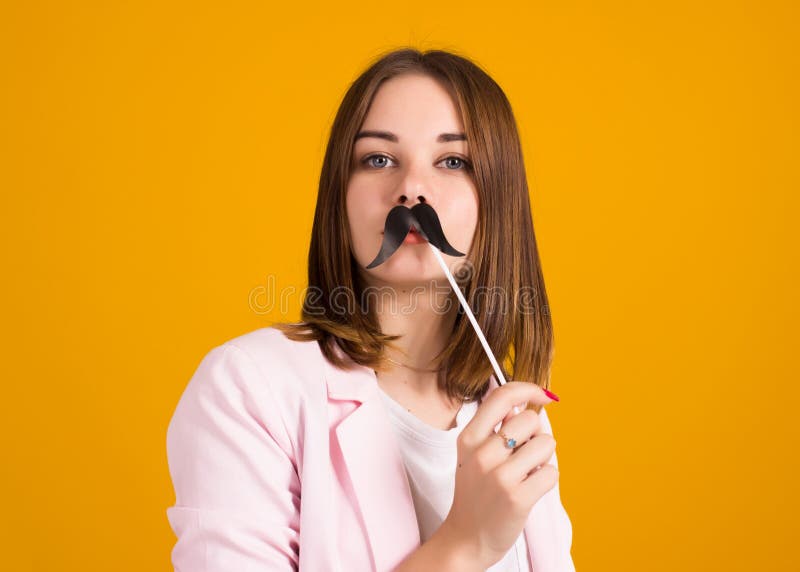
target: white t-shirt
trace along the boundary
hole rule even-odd
[[[457,456],[457,437],[477,411],[478,402],[464,403],[457,414],[456,427],[446,430],[434,428],[411,413],[381,389],[380,393],[386,406],[406,467],[420,531],[421,543],[427,541],[439,527],[449,512],[453,502]],[[490,567],[486,572],[531,572],[526,541],[523,531],[514,545],[502,559]]]

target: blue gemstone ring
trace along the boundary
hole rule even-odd
[[[500,436],[504,441],[507,448],[512,449],[516,447],[517,443],[516,439],[508,436],[504,433],[502,431],[498,431],[496,434]]]

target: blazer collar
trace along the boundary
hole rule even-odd
[[[359,511],[363,519],[370,551],[377,570],[390,570],[420,545],[419,529],[411,491],[403,459],[390,423],[387,418],[374,371],[351,360],[339,347],[333,350],[346,359],[350,368],[346,371],[333,366],[325,358],[324,372],[329,401],[356,401],[356,406],[334,429],[351,480]],[[539,562],[555,540],[548,526],[535,523],[532,510],[524,528],[530,558],[532,563],[536,552]],[[493,374],[483,400],[499,385]],[[547,567],[539,565],[535,572],[547,572]]]
[[[325,359],[325,377],[329,401],[354,401],[357,405],[335,426],[335,437],[341,450],[351,482],[357,506],[363,520],[368,544],[377,571],[392,569],[420,545],[419,527],[403,459],[379,394],[379,389],[374,371],[347,358],[350,369],[346,371],[335,367]],[[345,358],[344,352],[336,346],[335,351]]]

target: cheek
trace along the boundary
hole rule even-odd
[[[359,241],[361,235],[359,231],[362,228],[361,221],[363,221],[362,202],[355,200],[354,196],[348,193],[346,203],[347,218],[349,227],[349,233],[351,244],[355,247]]]
[[[353,253],[357,261],[362,262],[374,248],[374,235],[382,230],[382,225],[386,214],[381,212],[376,200],[370,200],[372,193],[362,185],[352,182],[346,190],[346,209],[349,227],[349,234]]]
[[[450,204],[449,207],[445,231],[453,238],[452,242],[455,247],[465,252],[471,247],[472,240],[477,227],[477,222],[479,214],[479,207],[476,192]]]

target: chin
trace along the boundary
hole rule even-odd
[[[384,284],[394,287],[407,288],[411,288],[419,286],[424,287],[430,287],[432,281],[439,282],[447,284],[447,279],[439,266],[434,261],[433,264],[422,263],[412,264],[399,263],[392,267],[383,268],[381,272],[373,275]]]
[[[420,285],[429,285],[431,281],[442,281],[447,284],[447,278],[427,244],[404,244],[379,266],[368,270],[366,266],[374,259],[380,245],[370,250],[367,256],[361,253],[359,264],[361,273],[371,282],[379,282],[384,286],[406,287]]]

